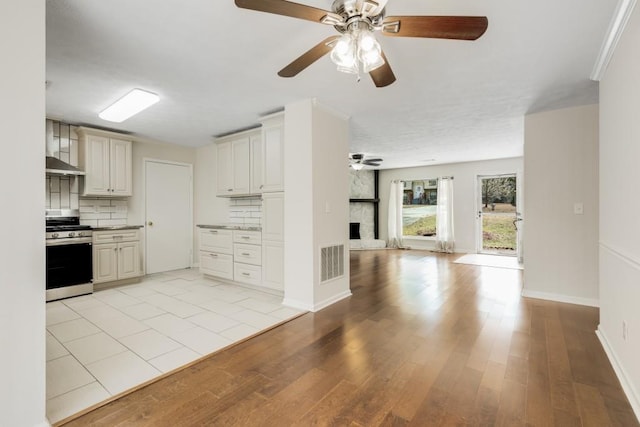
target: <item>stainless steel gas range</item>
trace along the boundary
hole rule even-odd
[[[92,293],[93,289],[92,243],[92,231],[90,226],[80,225],[78,210],[46,210],[46,301],[51,301],[69,297]]]

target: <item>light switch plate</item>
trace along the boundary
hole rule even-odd
[[[578,215],[582,215],[584,212],[584,210],[583,203],[574,203],[574,214]]]

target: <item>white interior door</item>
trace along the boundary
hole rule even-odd
[[[191,266],[193,234],[192,215],[192,165],[172,163],[154,160],[145,160],[145,185],[146,207],[145,217],[146,245],[146,273],[149,274],[187,268]]]

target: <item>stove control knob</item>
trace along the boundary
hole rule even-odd
[[[69,232],[68,236],[70,237],[70,238],[75,236],[75,232]]]
[[[57,238],[59,237],[59,233],[54,233],[50,236],[53,238]]]
[[[78,238],[79,237],[83,237],[84,235],[85,234],[81,231],[77,233]]]

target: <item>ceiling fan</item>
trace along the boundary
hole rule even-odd
[[[385,16],[386,0],[335,0],[332,5],[332,11],[325,10],[284,0],[234,0],[237,7],[302,19],[333,26],[342,35],[335,35],[327,38],[303,54],[277,73],[282,77],[293,77],[331,51],[331,59],[337,66],[338,71],[356,74],[359,80],[360,72],[369,73],[376,87],[385,87],[394,82],[396,78],[379,44],[374,36],[374,32],[379,31],[384,35],[395,37],[412,37],[469,40],[476,40],[486,31],[488,24],[487,17],[465,16]]]
[[[355,170],[360,170],[364,168],[364,166],[372,166],[377,167],[384,160],[380,158],[366,158],[365,154],[358,153],[354,153],[349,155],[349,162],[351,167]]]

